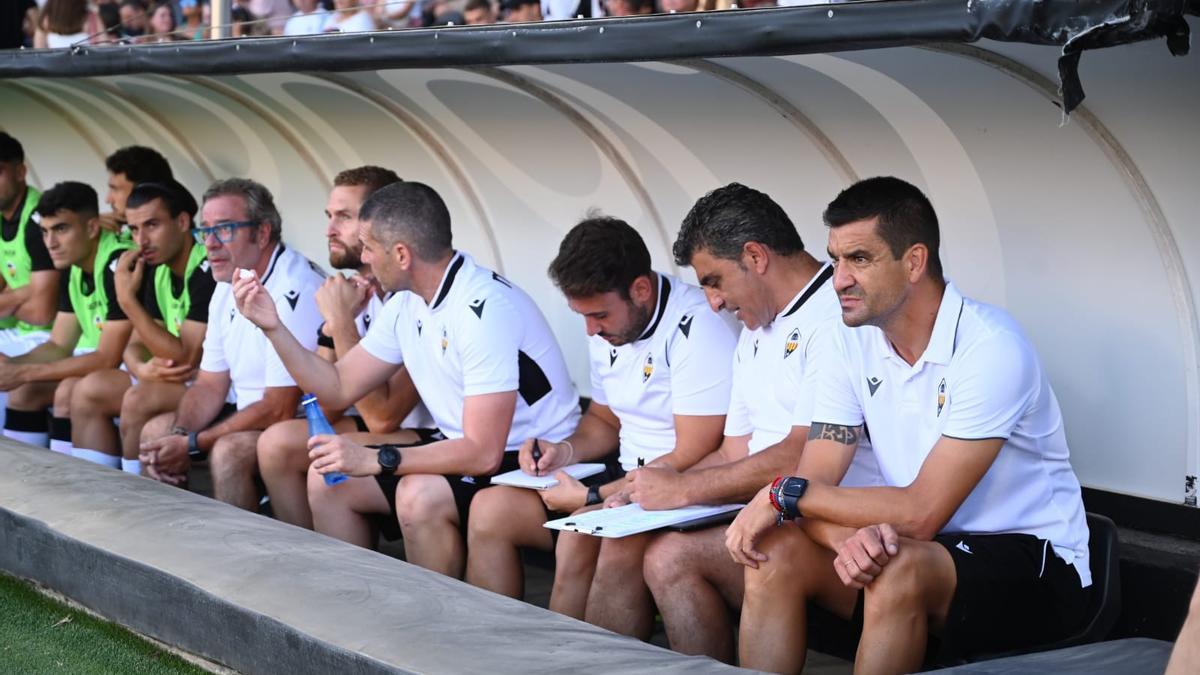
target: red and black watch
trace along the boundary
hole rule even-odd
[[[769,494],[771,503],[778,513],[776,524],[781,525],[786,521],[802,517],[798,505],[799,499],[803,497],[808,487],[808,479],[793,476],[791,477],[779,477],[772,483]]]

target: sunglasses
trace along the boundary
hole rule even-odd
[[[191,232],[197,243],[203,245],[207,238],[211,233],[220,243],[225,244],[230,242],[233,238],[236,230],[240,228],[257,226],[259,223],[251,221],[236,222],[230,221],[228,222],[223,222],[211,227],[201,228],[192,228]]]

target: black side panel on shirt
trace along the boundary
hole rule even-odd
[[[111,263],[122,254],[125,250],[116,250],[107,262],[106,260],[103,275],[103,282],[108,302],[107,312],[104,321],[127,320],[126,316],[118,303],[115,288],[115,273],[112,267]]]
[[[522,351],[518,351],[519,378],[518,393],[528,406],[532,406],[539,400],[551,392],[552,387],[545,373],[535,361]]]
[[[206,263],[202,263],[198,268],[194,270],[188,282],[188,291],[190,299],[190,305],[186,320],[208,323],[208,307],[213,293],[216,287],[216,283]]]
[[[71,303],[69,289],[70,271],[67,270],[60,274],[58,310],[58,312],[74,313],[74,309]]]

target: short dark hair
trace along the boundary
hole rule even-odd
[[[0,162],[14,162],[19,163],[24,162],[25,157],[23,148],[21,144],[17,139],[5,132],[0,131]]]
[[[371,223],[372,232],[381,242],[388,246],[402,240],[413,250],[415,256],[426,262],[432,262],[438,260],[452,249],[452,237],[450,215],[445,203],[433,188],[418,182],[399,182],[384,187],[374,192],[365,200],[360,209],[359,220]]]
[[[91,186],[81,182],[71,181],[65,181],[57,184],[42,194],[37,206],[37,212],[42,218],[52,216],[63,210],[70,211],[86,218],[96,217],[99,211],[99,202],[97,193]]]
[[[463,12],[467,12],[480,9],[486,9],[489,11],[493,11],[492,0],[467,0],[466,4],[464,5]]]
[[[615,291],[625,300],[630,299],[630,287],[637,278],[651,273],[651,257],[643,239],[635,229],[621,219],[598,215],[590,215],[569,231],[561,243],[558,254],[549,267],[548,273],[554,283],[567,297],[580,298]]]
[[[827,226],[834,228],[853,222],[878,218],[876,230],[897,261],[912,246],[919,243],[925,245],[929,251],[927,267],[931,277],[939,281],[943,280],[943,271],[939,256],[940,232],[936,213],[927,197],[915,186],[898,178],[888,176],[864,179],[843,190],[826,208],[823,218]]]
[[[130,6],[141,9],[143,11],[147,11],[147,4],[142,0],[123,0],[120,4],[121,7]]]
[[[345,170],[337,174],[334,179],[333,186],[366,186],[368,195],[385,186],[402,180],[394,171],[374,165],[366,165]]]
[[[233,195],[242,197],[246,205],[247,219],[256,223],[267,222],[270,227],[269,240],[275,242],[281,241],[282,218],[274,202],[272,194],[265,186],[251,179],[235,177],[216,181],[207,189],[202,198],[203,203],[220,196]]]
[[[105,161],[107,170],[114,175],[123,174],[129,182],[134,184],[150,182],[165,182],[173,179],[173,174],[168,162],[161,154],[150,148],[136,145],[122,148],[109,155]]]
[[[781,207],[766,194],[738,183],[731,183],[707,194],[698,200],[683,220],[678,236],[673,245],[673,254],[678,265],[688,266],[697,251],[703,249],[718,258],[740,261],[746,243],[756,242],[765,246],[776,254],[787,256],[804,251],[804,244],[793,223]]]
[[[172,180],[167,182],[139,183],[133,188],[126,202],[126,211],[140,207],[156,199],[161,199],[172,217],[176,217],[185,212],[194,220],[199,207],[187,188]]]

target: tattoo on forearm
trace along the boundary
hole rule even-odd
[[[830,440],[845,445],[857,445],[859,438],[859,431],[860,427],[856,427],[815,422],[811,425],[808,440]]]

